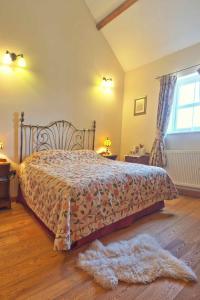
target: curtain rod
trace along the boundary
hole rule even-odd
[[[171,75],[184,71],[191,69],[195,67],[196,67],[200,66],[200,64],[197,64],[186,68],[175,71],[167,74],[156,77],[155,79],[159,79],[164,76]]]

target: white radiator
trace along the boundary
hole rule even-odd
[[[189,187],[196,188],[200,189],[200,151],[196,151],[176,150],[168,150],[166,151],[167,159],[167,165],[166,169],[170,176],[173,180],[176,185],[184,186]]]

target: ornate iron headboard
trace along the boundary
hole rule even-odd
[[[80,130],[76,128],[69,122],[64,120],[58,121],[53,122],[46,126],[40,125],[30,125],[24,124],[24,113],[22,111],[20,121],[21,132],[20,151],[20,163],[27,156],[35,152],[51,149],[76,150],[86,149],[90,149],[94,150],[95,136],[96,125],[96,121],[93,121],[93,125],[91,129],[84,129]]]

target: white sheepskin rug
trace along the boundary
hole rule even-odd
[[[150,283],[160,277],[164,277],[189,281],[196,281],[197,279],[193,271],[182,261],[175,257],[167,251],[161,248],[154,238],[145,234],[141,234],[132,239],[113,243],[106,246],[104,246],[101,242],[97,240],[91,244],[90,249],[79,255],[78,260],[78,267],[84,270],[94,277],[95,281],[99,283],[102,287],[110,289],[117,287],[119,281],[130,283]]]

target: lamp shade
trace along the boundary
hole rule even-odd
[[[110,147],[112,143],[111,144],[111,140],[107,137],[105,141],[104,142],[104,146],[109,147]]]
[[[18,65],[21,67],[26,67],[26,62],[23,56],[20,56],[18,59]]]
[[[11,64],[12,60],[10,53],[8,51],[4,54],[3,59],[3,63],[7,65]]]

